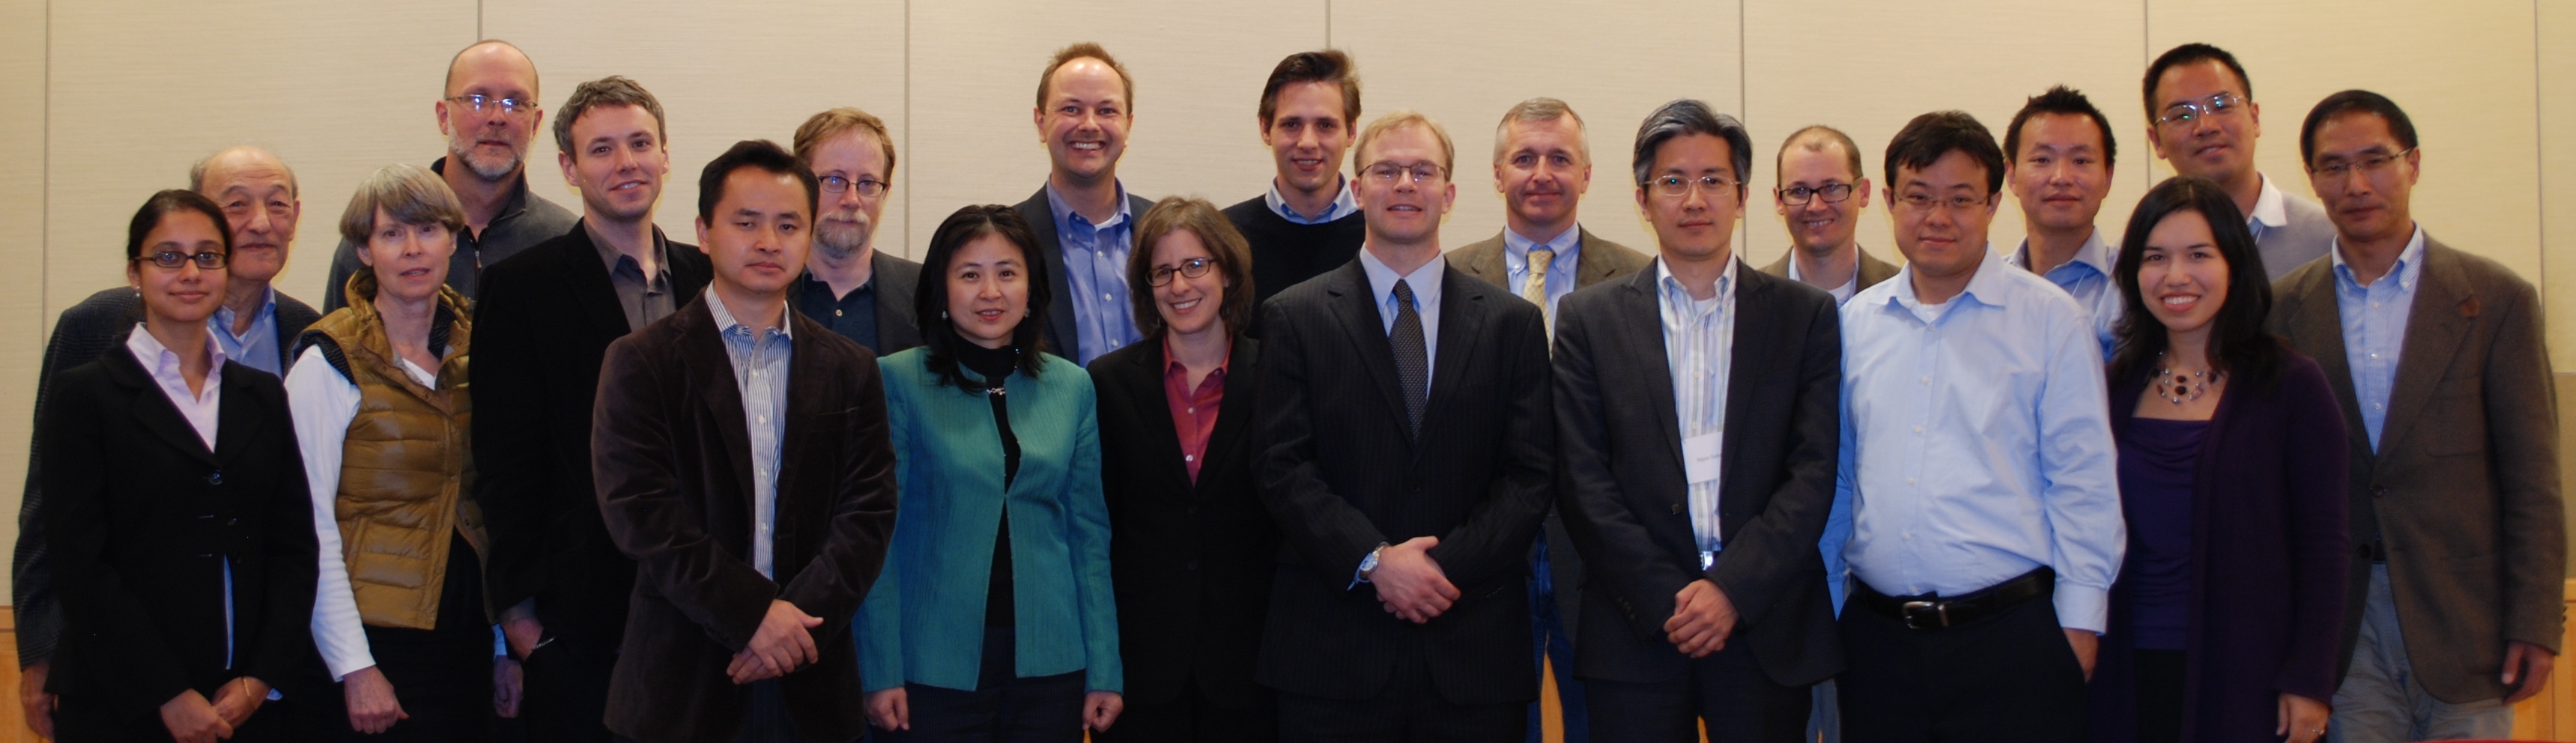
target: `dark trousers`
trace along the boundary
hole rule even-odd
[[[526,730],[526,740],[550,743],[606,743],[614,738],[604,725],[609,682],[617,659],[619,637],[595,633],[560,634],[555,641],[535,650],[523,663],[524,692],[519,717]]]
[[[732,739],[732,743],[806,743],[805,739],[799,736],[793,720],[784,703],[778,679],[768,679],[750,684],[742,727]],[[610,740],[616,743],[636,743],[635,739],[611,733]]]
[[[1630,683],[1593,679],[1589,692],[1591,737],[1599,740],[1626,743],[1692,743],[1700,739],[1700,723],[1704,721],[1711,743],[1792,743],[1803,740],[1811,703],[1808,687],[1777,684],[1759,668],[1747,643],[1731,642],[1723,650],[1692,662],[1689,677],[1683,682]]]
[[[93,699],[68,696],[59,698],[54,716],[56,737],[52,739],[60,743],[148,743],[174,740],[158,714],[133,714],[133,710],[110,698]],[[280,731],[284,725],[278,712],[279,702],[264,703],[236,732],[230,741],[253,743],[281,740]]]
[[[1956,626],[1919,631],[1866,607],[1857,595],[1839,618],[1848,666],[1838,679],[1844,739],[1850,743],[2031,742],[2080,741],[2084,736],[2085,680],[2048,596],[2034,597],[1999,613]]]
[[[1574,560],[1570,546],[1561,542],[1551,551],[1550,532],[1562,530],[1542,529],[1535,541],[1532,552],[1532,576],[1529,582],[1529,603],[1532,610],[1533,649],[1532,662],[1544,672],[1552,668],[1562,719],[1564,743],[1590,743],[1589,720],[1584,683],[1574,676],[1575,659],[1571,636],[1558,600],[1559,591],[1574,592],[1576,587],[1558,583],[1554,563]],[[1540,743],[1543,734],[1541,723],[1541,701],[1528,704],[1526,743]]]
[[[1130,700],[1110,729],[1092,735],[1094,743],[1275,743],[1278,739],[1278,721],[1275,699],[1267,700],[1251,709],[1223,707],[1208,701],[1193,679],[1174,700],[1160,703],[1140,703]]]
[[[2182,720],[2184,712],[2187,662],[2185,650],[2133,650],[2138,743],[2178,743],[2182,738]]]
[[[1527,733],[1526,703],[1472,705],[1454,704],[1442,698],[1430,676],[1427,657],[1418,648],[1398,663],[1379,697],[1362,700],[1335,699],[1282,692],[1279,701],[1280,740],[1291,743],[1522,743]]]
[[[977,690],[965,691],[909,683],[905,686],[911,730],[871,730],[872,739],[881,743],[1080,743],[1083,739],[1082,711],[1085,695],[1085,675],[1082,671],[1048,676],[1023,678],[1015,676],[1015,639],[1012,627],[986,627]]]
[[[297,720],[287,738],[298,741],[362,741],[370,743],[490,741],[495,717],[492,703],[493,635],[483,613],[481,573],[476,554],[461,536],[452,535],[434,630],[367,626],[363,628],[372,655],[406,716],[381,734],[371,736],[356,732],[349,725],[344,684],[321,678],[295,706]]]

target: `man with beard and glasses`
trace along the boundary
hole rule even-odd
[[[791,288],[790,305],[825,327],[881,355],[921,345],[913,304],[921,264],[876,249],[871,238],[881,222],[897,159],[893,143],[882,120],[857,108],[843,107],[816,114],[799,127],[793,140],[794,156],[820,181],[821,199],[804,274]]]
[[[538,101],[539,79],[531,59],[509,42],[492,39],[475,42],[455,55],[448,70],[443,95],[433,106],[440,130],[447,140],[449,153],[430,165],[457,195],[468,219],[467,229],[455,232],[456,248],[450,259],[447,284],[470,298],[477,297],[480,271],[534,244],[564,234],[576,223],[576,215],[528,190],[524,163],[532,140],[544,120]],[[343,241],[335,251],[323,301],[325,313],[347,305],[341,289],[359,268],[356,245]],[[451,161],[466,167],[450,168]]]

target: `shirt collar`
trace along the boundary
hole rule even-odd
[[[1176,358],[1172,345],[1172,335],[1166,331],[1162,345],[1165,372],[1168,376],[1178,370],[1185,374],[1186,366]],[[1218,366],[1209,375],[1208,379],[1221,379],[1229,367],[1231,358],[1231,339],[1229,338],[1226,355],[1220,359]]]
[[[1969,283],[1953,300],[1970,296],[1984,305],[2003,307],[2006,303],[2004,278],[2001,269],[2011,268],[1989,243]],[[1915,267],[1910,261],[1897,275],[1886,282],[1895,284],[1889,300],[1909,309],[1926,305],[1917,297],[1911,277]]]
[[[668,275],[670,269],[666,236],[656,225],[652,231],[653,244],[652,249],[658,267],[656,275],[644,277],[648,284],[657,278]],[[598,253],[606,270],[613,276],[621,259],[628,257],[609,244],[593,240],[594,248]],[[587,229],[583,228],[584,239],[589,239]]]
[[[1658,289],[1666,301],[1685,308],[1689,302],[1694,301],[1681,281],[1672,274],[1666,261],[1659,258],[1654,261]],[[1718,279],[1714,299],[1719,300],[1715,308],[1721,310],[1730,305],[1739,261],[1731,253]]]
[[[1503,231],[1504,250],[1507,267],[1513,270],[1522,270],[1527,264],[1527,255],[1530,250],[1543,248],[1553,251],[1551,266],[1565,265],[1576,259],[1581,247],[1580,228],[1578,224],[1569,226],[1559,234],[1543,241],[1532,240],[1506,227]]]
[[[1391,304],[1393,287],[1398,279],[1404,280],[1415,295],[1417,310],[1439,306],[1442,297],[1441,280],[1446,263],[1445,254],[1437,256],[1410,274],[1400,275],[1364,247],[1359,253],[1359,259],[1370,283],[1375,303],[1380,306]]]
[[[2112,275],[2113,258],[2100,230],[2096,227],[2067,264],[2051,269],[2051,273],[2069,266],[2082,265],[2105,277]],[[2031,264],[2029,258],[2030,246],[2029,239],[2025,238],[2017,249],[2007,257],[2007,261],[2012,267],[2028,269]]]
[[[134,353],[139,361],[146,360],[147,371],[157,380],[179,379],[180,369],[180,360],[175,352],[170,350],[148,331],[146,324],[137,322],[128,338],[127,345],[130,352]],[[208,378],[213,380],[228,360],[219,343],[209,334],[207,341],[209,355]]]
[[[1264,197],[1267,206],[1275,213],[1295,224],[1323,224],[1344,218],[1359,211],[1349,179],[1337,176],[1340,180],[1338,194],[1321,217],[1310,217],[1298,213],[1288,205],[1275,177]]]
[[[491,225],[495,225],[512,219],[525,211],[529,194],[524,163],[520,170],[513,178],[501,208],[487,225],[484,231],[489,231]],[[443,156],[433,161],[430,167],[433,173],[443,175],[448,158]],[[479,238],[480,234],[472,236]]]
[[[706,293],[706,301],[715,322],[722,334],[733,334],[750,335],[749,328],[737,320],[729,311],[722,300],[711,290]],[[780,321],[769,333],[792,340],[792,323],[790,314],[794,311],[782,305]]]
[[[1129,207],[1129,200],[1122,182],[1114,182],[1116,193],[1116,210],[1112,217],[1100,223],[1093,223],[1079,214],[1063,199],[1050,181],[1044,189],[1057,230],[1060,235],[1071,230],[1075,219],[1081,219],[1095,229],[1108,229],[1128,223],[1132,216]]]
[[[2426,235],[2418,223],[2410,240],[2388,272],[2382,278],[2396,278],[2400,291],[2414,288],[2423,255],[2426,249]],[[2342,252],[2339,235],[2331,245],[2328,254],[2338,282],[2357,289],[2364,288],[2353,276]]]
[[[2286,226],[2287,220],[2284,193],[2266,176],[2258,174],[2262,184],[2257,200],[2249,216],[2249,224],[2258,221],[2266,228]]]
[[[272,285],[264,291],[261,308],[254,314],[254,330],[258,323],[267,322],[273,318],[276,310],[276,293]],[[229,306],[219,306],[210,320],[216,329],[229,333],[231,327],[238,316]]]

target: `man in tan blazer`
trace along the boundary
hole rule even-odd
[[[1899,267],[1873,257],[1857,245],[1856,232],[1860,214],[1869,203],[1871,184],[1863,173],[1858,147],[1843,133],[1829,126],[1813,125],[1793,133],[1782,144],[1775,160],[1778,181],[1773,196],[1776,210],[1786,226],[1792,243],[1790,252],[1761,269],[1766,274],[1797,280],[1830,292],[1838,303],[1848,300],[1858,292],[1896,275]]]
[[[2561,638],[2565,549],[2553,399],[2535,289],[2503,266],[2434,241],[2410,218],[2409,194],[2421,171],[2416,133],[2406,115],[2384,96],[2355,89],[2329,96],[2307,116],[2301,141],[2304,164],[2338,234],[2327,259],[2300,266],[2278,281],[2270,327],[2324,367],[2343,405],[2350,451],[2351,537],[2363,559],[2354,560],[2345,634],[2349,668],[2334,698],[2330,736],[2336,742],[2507,737],[2512,704],[2542,691]]]
[[[1459,248],[1448,256],[1449,263],[1469,275],[1498,286],[1540,307],[1552,338],[1558,300],[1577,289],[1632,274],[1652,264],[1646,255],[1595,236],[1578,226],[1577,208],[1591,181],[1591,161],[1581,117],[1561,100],[1541,97],[1519,103],[1504,115],[1496,130],[1493,166],[1496,187],[1506,200],[1506,228],[1494,237]],[[1589,725],[1580,682],[1574,678],[1573,638],[1580,598],[1578,590],[1582,568],[1560,516],[1551,508],[1531,552],[1530,604],[1533,612],[1534,645],[1552,660],[1568,743],[1587,743]]]

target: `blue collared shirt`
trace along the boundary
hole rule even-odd
[[[1737,260],[1729,257],[1710,300],[1695,300],[1662,260],[1655,261],[1662,334],[1675,401],[1679,434],[1684,440],[1703,435],[1715,435],[1718,448],[1722,450],[1735,318],[1733,311]],[[1686,495],[1696,548],[1706,554],[1721,549],[1720,478],[1687,483]]]
[[[757,339],[750,328],[736,320],[721,300],[710,292],[707,303],[733,368],[745,416],[753,469],[754,504],[753,567],[764,576],[774,577],[773,550],[776,515],[777,482],[793,344],[789,330],[790,318],[783,311],[776,326],[759,332]]]
[[[208,321],[215,341],[230,360],[283,377],[283,361],[275,322],[276,294],[272,288],[267,290],[261,306],[254,316],[247,332],[237,335],[230,331],[239,316],[230,307],[219,307]]]
[[[1403,279],[1415,296],[1415,308],[1423,327],[1426,361],[1431,369],[1436,370],[1445,256],[1436,257],[1411,273],[1401,276],[1363,247],[1358,256],[1369,282],[1385,331],[1391,335],[1400,310],[1393,291],[1396,280]],[[1429,383],[1426,379],[1425,394],[1427,399],[1430,392]]]
[[[1097,357],[1142,339],[1133,319],[1126,267],[1132,247],[1134,219],[1123,184],[1117,188],[1117,213],[1103,223],[1095,224],[1072,209],[1050,184],[1045,189],[1059,240],[1076,328],[1074,355],[1078,364],[1087,365]]]
[[[1531,240],[1507,228],[1503,230],[1504,258],[1508,283],[1506,287],[1514,296],[1521,296],[1530,274],[1529,252],[1534,249],[1544,249],[1553,251],[1544,279],[1545,315],[1551,334],[1558,301],[1576,288],[1577,279],[1575,267],[1579,265],[1581,245],[1579,225],[1569,227],[1561,233],[1543,242]]]
[[[2043,277],[2068,293],[2086,310],[2100,344],[2104,360],[2108,360],[2116,348],[2116,324],[2124,314],[2124,297],[2112,282],[2112,272],[2117,260],[2117,251],[2106,244],[2099,229],[2095,229],[2068,262],[2052,268]],[[2026,270],[2030,268],[2029,243],[2026,239],[2007,259],[2012,266]]]
[[[1984,589],[2045,565],[2057,572],[2053,600],[2061,626],[2101,633],[2107,624],[2107,593],[2125,552],[2125,526],[2118,499],[2114,448],[2099,349],[2074,300],[2043,279],[2009,266],[1990,248],[1965,290],[1942,305],[1921,303],[1912,290],[1912,267],[1861,293],[1841,309],[1844,360],[1842,447],[1835,508],[1851,518],[1851,539],[1843,551],[1854,576],[1889,596],[1959,595]]]
[[[1265,195],[1265,201],[1270,210],[1293,224],[1312,225],[1329,223],[1356,213],[1359,209],[1347,178],[1341,178],[1338,194],[1321,217],[1310,217],[1301,214],[1290,208],[1275,178],[1272,185]]]
[[[2366,287],[2357,282],[2342,253],[2339,237],[2329,252],[2336,279],[2336,300],[2343,338],[2360,413],[2374,451],[2378,450],[2386,411],[2410,318],[2427,237],[2419,226],[2391,269]]]

